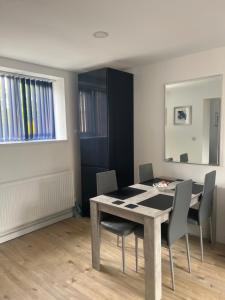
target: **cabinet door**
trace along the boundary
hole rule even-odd
[[[110,168],[116,170],[117,172],[118,183],[119,187],[127,186],[133,184],[134,180],[133,169],[133,99],[133,75],[128,73],[115,70],[109,68],[108,77],[108,94],[109,116],[109,142],[110,164]]]
[[[108,151],[108,105],[107,101],[106,78],[106,70],[99,70],[86,73],[79,75],[79,97],[80,119],[80,129],[81,151],[81,161],[82,165],[90,166],[103,167],[108,167],[108,158],[109,160]]]
[[[92,166],[99,167],[108,168],[109,164],[108,145],[108,137],[94,137],[90,138],[82,138],[80,139],[81,159],[81,164],[84,166]]]

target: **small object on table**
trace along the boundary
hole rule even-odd
[[[175,189],[174,185],[169,181],[163,180],[157,183],[153,184],[153,187],[156,187],[159,191],[170,192]]]
[[[124,207],[126,207],[132,209],[136,208],[137,207],[139,206],[135,204],[129,204]]]

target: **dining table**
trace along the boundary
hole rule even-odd
[[[162,281],[161,258],[161,224],[169,220],[169,216],[173,206],[173,201],[176,185],[180,183],[183,179],[169,178],[161,176],[145,182],[132,185],[107,194],[97,196],[90,199],[91,229],[92,259],[92,267],[96,270],[100,271],[100,220],[101,212],[107,213],[144,225],[144,249],[145,271],[145,300],[158,300],[162,298]],[[190,207],[194,206],[199,202],[199,198],[203,190],[203,185],[198,183],[193,182],[192,187],[192,197]],[[162,183],[161,188],[159,183]]]

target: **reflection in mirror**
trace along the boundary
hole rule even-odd
[[[170,84],[165,85],[165,160],[171,162],[177,162],[203,164],[219,165],[220,130],[221,97],[222,91],[222,75],[219,75],[210,77]]]

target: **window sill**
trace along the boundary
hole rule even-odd
[[[47,140],[39,140],[23,141],[12,141],[4,142],[0,142],[0,146],[5,145],[19,145],[34,144],[51,143],[68,142],[68,139],[53,139],[55,140],[51,139],[49,140],[45,139]]]

